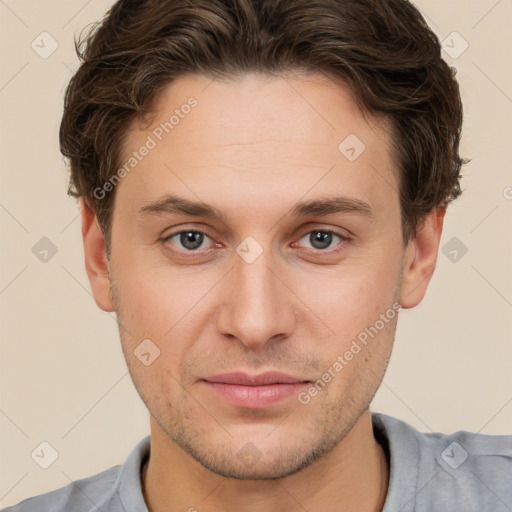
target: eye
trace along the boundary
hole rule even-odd
[[[185,230],[170,235],[164,239],[164,242],[169,242],[173,245],[177,245],[171,241],[175,238],[177,243],[181,245],[178,249],[183,249],[190,252],[200,248],[203,244],[206,238],[211,238],[205,233],[200,231],[192,230]]]
[[[315,230],[309,232],[300,239],[301,240],[305,239],[310,244],[312,249],[317,250],[323,251],[331,246],[333,242],[337,237],[341,242],[350,240],[344,236],[333,231],[325,230]]]
[[[200,249],[207,249],[210,247],[205,247],[206,238],[212,240],[205,232],[194,230],[183,230],[171,234],[163,239],[164,244],[168,242],[179,250],[185,252],[199,252]],[[311,245],[305,247],[316,251],[329,252],[325,250],[332,246],[336,239],[340,240],[336,246],[342,245],[342,242],[349,242],[349,238],[331,230],[324,230],[319,229],[308,232],[299,239],[305,241]]]

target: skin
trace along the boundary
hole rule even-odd
[[[96,303],[103,311],[116,311],[123,351],[135,386],[150,412],[151,456],[142,478],[145,499],[150,512],[171,511],[377,511],[383,509],[390,472],[382,448],[373,436],[369,406],[385,372],[392,348],[398,314],[306,405],[292,396],[271,407],[254,410],[232,405],[206,387],[200,378],[238,370],[255,375],[273,369],[315,382],[349,349],[353,340],[396,303],[412,309],[423,299],[436,263],[445,210],[437,207],[420,222],[416,237],[403,247],[396,168],[390,154],[391,132],[385,118],[363,117],[349,90],[316,74],[284,78],[247,74],[235,79],[214,81],[202,76],[181,77],[158,96],[150,126],[134,122],[128,129],[123,158],[140,148],[155,128],[193,95],[199,103],[116,187],[112,229],[112,252],[110,262],[106,257],[105,240],[94,213],[82,199],[82,227],[86,268]],[[167,194],[211,204],[223,212],[224,220],[175,213],[143,216],[137,210]],[[296,203],[334,195],[352,197],[371,205],[373,216],[350,211],[297,218],[290,213]],[[349,134],[356,134],[367,148],[355,161],[349,161],[337,148]],[[161,354],[147,367],[133,353],[143,339],[151,339]],[[204,243],[192,251],[178,237],[163,239],[182,230],[205,230]],[[250,235],[264,251],[253,263],[246,262],[235,250]],[[334,235],[330,244],[314,245],[313,234],[327,229],[350,238],[346,242]],[[237,455],[250,440],[254,456],[252,465]]]

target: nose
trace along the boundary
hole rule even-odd
[[[234,258],[234,267],[226,281],[225,299],[217,316],[217,325],[218,331],[226,336],[237,338],[247,349],[259,351],[271,340],[275,341],[289,337],[295,328],[294,295],[287,287],[285,277],[273,263],[265,250],[256,260],[250,263],[236,254]]]

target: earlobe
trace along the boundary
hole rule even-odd
[[[433,209],[420,221],[415,238],[410,240],[405,251],[400,297],[400,302],[403,308],[407,309],[417,306],[425,296],[427,288],[436,266],[439,245],[443,227],[444,218],[446,211],[446,207],[439,207]]]
[[[115,311],[113,304],[110,287],[109,270],[109,263],[107,258],[105,238],[94,212],[81,196],[80,201],[82,224],[82,236],[83,240],[86,271],[90,282],[92,291],[96,304],[103,310],[107,312],[111,312]]]

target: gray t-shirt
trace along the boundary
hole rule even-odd
[[[371,413],[375,435],[387,453],[390,464],[390,479],[388,492],[383,512],[512,512],[512,435],[486,435],[460,431],[449,435],[437,433],[422,433],[400,420],[380,413]],[[149,455],[150,441],[149,435],[136,445],[122,466],[115,466],[98,474],[73,482],[57,490],[26,499],[14,506],[6,508],[4,512],[147,512],[141,488],[141,467]]]

